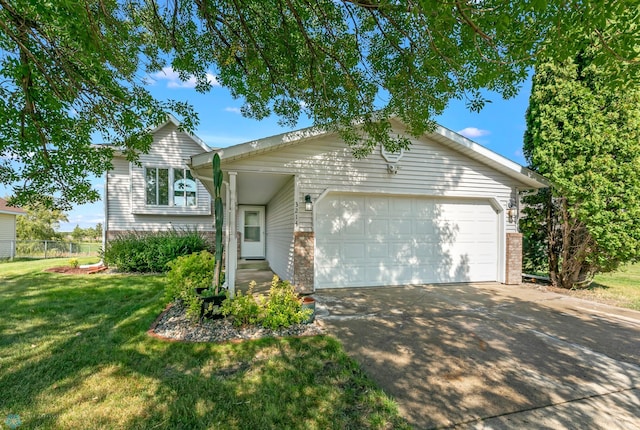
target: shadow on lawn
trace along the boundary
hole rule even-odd
[[[395,428],[407,426],[388,400],[343,352],[338,342],[329,337],[253,341],[236,344],[189,344],[164,342],[148,337],[145,332],[161,310],[162,283],[159,277],[93,275],[88,277],[73,277],[44,273],[34,273],[4,280],[0,292],[0,307],[4,310],[0,326],[0,352],[2,357],[0,377],[0,414],[19,413],[26,428],[221,428],[374,428],[387,425]]]

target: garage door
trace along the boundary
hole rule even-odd
[[[369,195],[347,193],[328,195],[316,204],[316,233],[315,278],[316,288],[328,288],[358,286],[374,286],[431,283],[485,281],[497,280],[498,244],[498,215],[487,201],[464,199],[436,199],[430,198]]]

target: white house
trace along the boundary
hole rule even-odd
[[[0,259],[8,258],[12,258],[15,256],[16,236],[16,222],[17,216],[25,214],[25,211],[19,208],[7,206],[6,200],[0,198]]]
[[[445,128],[438,127],[434,132],[412,140],[411,150],[390,154],[379,148],[365,159],[356,159],[338,135],[309,128],[249,142],[218,150],[225,179],[226,278],[230,288],[234,287],[238,259],[266,259],[274,272],[304,291],[326,288],[435,283],[494,281],[511,284],[521,282],[522,237],[517,231],[518,202],[521,191],[546,187],[548,183],[541,176]],[[212,161],[214,153],[194,137],[178,131],[174,119],[155,130],[155,142],[151,153],[141,159],[141,167],[117,159],[108,179],[107,234],[127,230],[154,230],[186,225],[206,229],[211,228],[210,199],[204,188],[212,192]],[[197,206],[177,204],[165,195],[176,197],[175,176],[172,170],[184,168],[197,180]],[[403,133],[405,129],[401,122],[392,119],[394,132]]]
[[[186,163],[192,155],[210,152],[210,148],[197,137],[179,130],[177,120],[171,116],[168,121],[152,131],[154,140],[149,153],[140,155],[139,164],[129,162],[122,154],[117,152],[112,160],[113,169],[106,174],[104,207],[105,211],[104,236],[107,241],[119,234],[133,231],[142,232],[152,232],[166,230],[196,230],[209,233],[213,232],[211,198],[206,189],[192,176]]]
[[[338,135],[309,129],[287,133],[218,150],[227,185],[227,229],[238,234],[227,234],[227,278],[233,286],[236,258],[265,258],[280,278],[292,280],[302,291],[325,288],[435,283],[495,281],[506,283],[521,283],[522,236],[516,230],[519,191],[546,187],[548,183],[541,176],[443,127],[438,127],[434,132],[412,140],[411,150],[390,154],[379,148],[365,159],[356,159]],[[211,191],[212,187],[211,173],[212,151],[192,156],[189,165],[193,174]],[[394,132],[405,133],[402,122],[392,120]]]

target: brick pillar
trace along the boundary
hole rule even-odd
[[[507,233],[506,238],[506,268],[505,284],[510,285],[519,285],[522,281],[522,233]]]
[[[309,293],[313,292],[314,284],[314,251],[315,237],[313,232],[295,232],[294,239],[294,284],[298,292],[303,293]]]

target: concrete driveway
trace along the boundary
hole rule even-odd
[[[401,411],[413,426],[420,429],[438,428],[509,429],[516,428],[555,429],[640,429],[640,313],[602,305],[541,290],[535,287],[492,284],[450,284],[380,288],[324,290],[315,294],[320,324],[341,340],[349,354],[361,364],[365,372],[399,403]]]

